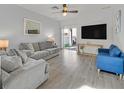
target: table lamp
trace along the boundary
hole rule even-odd
[[[48,40],[46,41],[54,43],[55,42],[55,38],[54,37],[50,35],[49,37],[48,35]]]
[[[9,45],[9,41],[7,40],[0,40],[0,50],[6,50],[6,47],[7,49]]]

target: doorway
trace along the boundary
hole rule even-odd
[[[63,48],[71,50],[76,50],[77,46],[76,47],[77,43],[77,28],[64,28],[63,31]]]

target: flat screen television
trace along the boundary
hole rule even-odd
[[[81,28],[81,38],[84,39],[107,39],[107,24],[99,24],[97,25],[83,26]]]

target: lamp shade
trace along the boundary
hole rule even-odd
[[[48,39],[47,41],[52,42],[56,41],[55,40],[55,39],[51,34],[50,36],[49,34]]]
[[[7,48],[9,44],[9,41],[7,40],[0,40],[0,48]]]

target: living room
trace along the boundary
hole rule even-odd
[[[123,89],[124,87],[123,66],[124,62],[123,57],[124,57],[123,53],[124,49],[123,36],[124,9],[124,5],[114,4],[116,5],[108,4],[55,4],[8,4],[0,5],[1,14],[0,15],[0,45],[1,51],[0,53],[2,73],[1,76],[5,76],[1,80],[1,88],[6,89],[53,89],[86,89],[84,88],[93,89]],[[63,28],[76,28],[77,30],[76,46],[77,46],[76,50],[69,50],[64,48],[63,43]],[[88,29],[90,33],[90,31],[95,29],[93,34],[88,33]],[[106,61],[111,61],[108,65]],[[88,34],[84,36],[83,32]],[[99,32],[103,30],[103,33]],[[106,50],[108,54],[105,54]],[[116,63],[111,63],[114,61]]]

